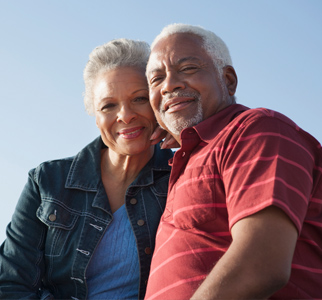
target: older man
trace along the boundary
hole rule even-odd
[[[167,26],[154,41],[147,69],[151,104],[160,125],[172,134],[181,146],[173,158],[167,204],[159,227],[147,290],[146,299],[268,299],[305,299],[322,298],[322,151],[319,143],[285,116],[267,109],[250,109],[236,103],[234,95],[237,87],[237,77],[227,48],[223,41],[213,33],[198,27],[179,24]]]

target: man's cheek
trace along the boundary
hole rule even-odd
[[[159,100],[158,99],[157,95],[156,95],[152,93],[150,93],[150,103],[153,110],[156,115],[159,112],[160,108],[161,101]]]

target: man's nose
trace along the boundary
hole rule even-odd
[[[166,77],[163,81],[163,85],[161,89],[162,96],[168,93],[171,93],[177,90],[183,89],[185,88],[185,84],[183,80],[181,79],[179,75],[172,72],[168,72],[166,75]]]
[[[137,118],[137,113],[128,105],[123,105],[120,109],[117,115],[117,122],[122,122],[126,124],[128,124],[130,123]]]

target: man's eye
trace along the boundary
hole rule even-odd
[[[181,71],[185,72],[186,71],[193,71],[197,69],[197,67],[195,66],[186,66],[182,68],[181,67]]]
[[[150,84],[156,84],[157,83],[161,80],[161,76],[156,77],[158,76],[154,77],[150,80]]]

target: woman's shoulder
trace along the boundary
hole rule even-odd
[[[36,167],[32,169],[29,172],[29,174],[38,184],[40,180],[45,178],[49,181],[57,181],[57,178],[64,178],[66,179],[72,163],[75,157],[74,155],[73,157],[69,157],[58,159],[50,160],[43,162]]]
[[[39,179],[41,176],[50,179],[57,181],[57,178],[63,178],[66,180],[71,169],[72,168],[76,169],[85,168],[85,169],[100,159],[99,157],[100,151],[102,144],[100,137],[98,137],[78,152],[76,155],[62,158],[45,161],[40,164],[34,169],[30,170],[30,174],[36,178],[34,179]]]

